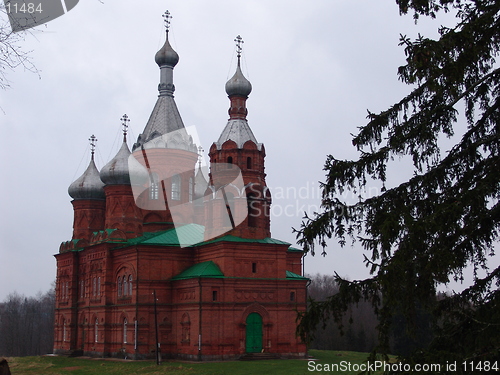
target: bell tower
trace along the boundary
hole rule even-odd
[[[244,184],[244,190],[231,195],[223,194],[215,194],[210,207],[214,225],[225,222],[217,216],[227,212],[232,219],[232,212],[240,206],[246,203],[248,215],[241,223],[236,225],[232,220],[229,234],[248,239],[262,239],[270,236],[270,212],[271,196],[265,180],[266,175],[264,166],[265,152],[264,144],[258,142],[248,124],[246,102],[252,90],[252,86],[242,73],[241,68],[242,38],[238,35],[235,40],[237,49],[237,66],[235,74],[225,85],[226,92],[230,100],[229,119],[217,142],[213,143],[209,152],[211,169],[210,182],[215,193],[221,189],[214,180],[214,173],[220,174],[227,174],[230,180],[232,165],[236,166],[241,172]]]

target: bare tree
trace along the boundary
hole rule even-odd
[[[9,22],[9,16],[3,2],[1,2],[0,5],[0,89],[6,89],[10,87],[10,82],[8,79],[8,73],[19,67],[21,67],[27,71],[38,74],[38,70],[33,63],[30,57],[30,52],[23,49],[21,45],[24,41],[28,32],[29,31],[13,32],[13,31]]]
[[[36,297],[26,297],[12,292],[0,306],[0,355],[9,356],[21,356],[46,354],[52,352],[53,348],[53,333],[54,317],[55,295],[53,287],[50,291],[44,294],[39,293]]]

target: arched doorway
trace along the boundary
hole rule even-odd
[[[262,318],[260,314],[254,312],[249,314],[246,320],[246,353],[258,353],[262,351],[263,332],[262,327]]]

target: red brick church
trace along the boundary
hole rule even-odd
[[[263,143],[258,143],[247,121],[246,101],[253,88],[240,69],[241,39],[237,37],[238,65],[235,73],[225,86],[230,101],[229,118],[218,139],[209,149],[210,171],[206,177],[199,162],[199,149],[185,128],[174,100],[173,70],[179,58],[168,42],[169,17],[166,13],[167,36],[164,46],[156,53],[155,60],[160,68],[159,96],[147,124],[130,151],[127,142],[127,117],[123,116],[124,132],[123,143],[116,156],[98,172],[94,160],[95,137],[91,137],[91,159],[87,169],[68,189],[74,211],[73,235],[71,240],[61,244],[57,259],[56,305],[54,353],[81,353],[94,356],[116,356],[136,359],[154,358],[158,349],[163,357],[204,360],[237,359],[247,353],[273,353],[282,357],[300,357],[305,355],[306,347],[295,334],[297,312],[305,309],[307,279],[302,276],[302,251],[270,236],[270,215],[271,195],[266,185],[264,168],[265,150]]]

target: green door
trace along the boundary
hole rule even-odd
[[[246,320],[246,353],[258,353],[262,351],[262,339],[263,335],[262,330],[262,317],[256,312],[249,314]]]

